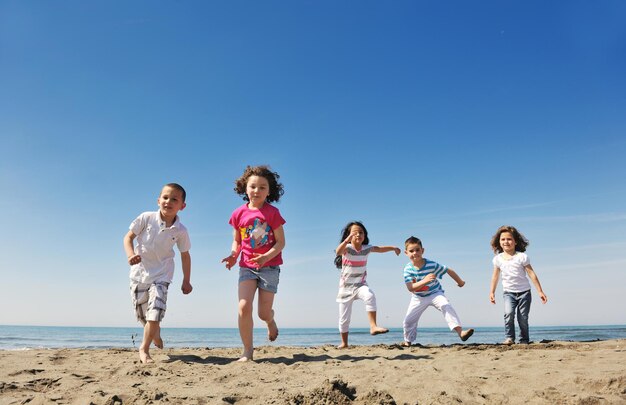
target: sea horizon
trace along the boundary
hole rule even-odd
[[[141,342],[143,329],[139,326],[135,327],[50,326],[0,325],[0,350],[14,350],[76,348],[93,349],[120,348],[137,348]],[[204,348],[225,348],[242,346],[237,328],[201,328],[163,327],[161,333],[166,347],[171,348],[197,347]],[[626,325],[573,325],[569,326],[530,326],[531,342],[552,341],[591,341],[617,339],[626,339]],[[330,345],[337,345],[339,341],[339,334],[336,328],[281,328],[279,338],[274,342],[268,342],[265,328],[254,328],[254,343],[256,347],[265,345],[306,347]],[[370,336],[368,328],[351,328],[350,333],[350,345],[394,344],[403,341],[402,328],[390,328],[389,333],[375,336]],[[418,329],[417,343],[424,345],[446,345],[461,343],[457,335],[446,327],[424,327]],[[475,335],[464,344],[492,344],[501,343],[504,339],[504,328],[497,326],[475,327]]]

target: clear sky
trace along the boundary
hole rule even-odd
[[[121,241],[130,223],[140,212],[157,209],[156,200],[162,184],[177,181],[188,190],[187,208],[179,215],[190,231],[193,294],[182,296],[179,257],[163,327],[236,327],[237,273],[219,264],[231,247],[230,213],[243,202],[231,189],[246,165],[268,164],[280,174],[286,193],[278,205],[285,219],[286,246],[276,307],[279,327],[336,327],[336,297],[339,272],[331,265],[342,227],[353,218],[365,222],[372,244],[401,246],[410,234],[423,239],[427,257],[454,268],[468,284],[459,289],[447,275],[442,283],[465,326],[502,326],[501,285],[496,306],[489,304],[489,285],[492,272],[490,238],[501,224],[514,224],[531,241],[527,252],[550,301],[543,306],[535,293],[531,325],[626,324],[626,4],[622,1],[480,1],[131,1],[4,1],[0,2],[0,177],[2,218],[0,276],[0,324],[114,326],[136,326],[128,290],[128,268]],[[410,297],[401,278],[406,255],[370,254],[368,280],[378,299],[380,324],[400,328]],[[423,317],[423,326],[446,326],[434,308]],[[366,326],[365,309],[360,301],[354,307],[353,326]]]

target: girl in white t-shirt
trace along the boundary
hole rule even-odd
[[[505,339],[503,343],[509,345],[515,343],[515,320],[516,314],[520,331],[520,343],[526,344],[530,343],[528,322],[531,300],[530,284],[528,278],[532,281],[543,303],[547,303],[547,297],[543,291],[540,282],[531,265],[528,256],[524,253],[529,242],[517,229],[511,226],[501,226],[491,240],[491,245],[496,255],[493,260],[494,269],[491,282],[490,295],[490,302],[495,305],[495,292],[500,274],[502,274],[503,296],[505,307],[504,319],[505,323]]]

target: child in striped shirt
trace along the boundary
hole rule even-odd
[[[431,305],[443,313],[450,329],[455,331],[464,342],[474,333],[473,329],[463,330],[459,319],[455,311],[444,294],[444,290],[438,280],[442,278],[447,272],[460,288],[466,284],[454,270],[423,257],[424,249],[419,238],[412,236],[405,241],[405,253],[411,261],[404,267],[404,279],[407,289],[413,293],[403,324],[404,340],[402,346],[408,347],[416,340],[418,321],[425,310]]]
[[[341,270],[338,296],[336,300],[339,304],[339,329],[342,343],[337,347],[341,349],[348,347],[348,336],[353,302],[358,299],[364,300],[370,326],[370,333],[374,335],[387,333],[389,329],[378,327],[376,319],[376,298],[373,292],[366,283],[367,271],[367,257],[371,252],[380,253],[394,251],[398,256],[401,252],[400,248],[392,246],[370,246],[367,231],[361,222],[355,221],[347,224],[342,231],[341,242],[336,249],[335,266]]]

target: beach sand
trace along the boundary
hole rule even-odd
[[[401,347],[394,345],[355,346],[343,351],[330,346],[306,348],[267,346],[256,349],[254,363],[236,363],[240,349],[218,349],[204,348],[151,350],[156,363],[140,365],[135,349],[68,349],[0,351],[0,404],[146,404],[150,403],[235,404],[540,404],[626,404],[626,339],[591,342],[547,342],[511,346],[478,344]]]

